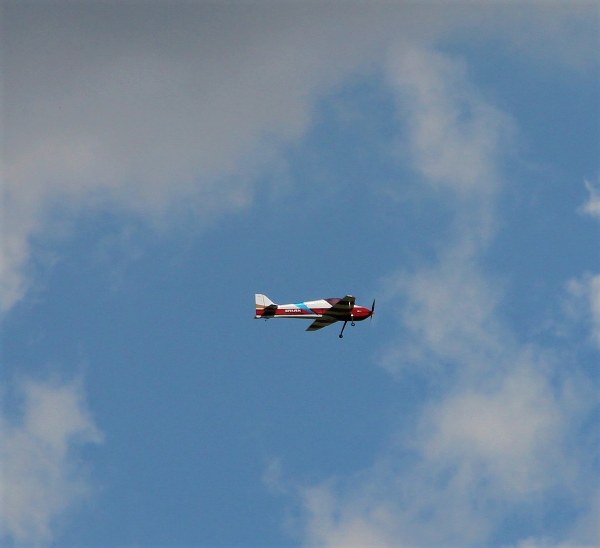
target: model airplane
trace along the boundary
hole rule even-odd
[[[375,300],[373,300],[371,309],[361,306],[355,305],[355,297],[348,295],[342,298],[333,298],[302,302],[295,304],[278,305],[262,294],[255,294],[256,314],[254,319],[289,318],[311,319],[315,320],[308,326],[307,331],[315,331],[339,321],[344,322],[338,338],[342,338],[345,327],[349,321],[353,327],[356,321],[361,321],[373,316],[375,308]]]

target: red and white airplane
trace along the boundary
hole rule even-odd
[[[308,326],[307,331],[315,331],[340,321],[344,323],[338,338],[343,338],[343,331],[349,321],[353,327],[356,321],[362,321],[372,316],[375,309],[375,300],[373,301],[371,309],[355,304],[355,297],[348,295],[342,298],[323,299],[290,304],[279,305],[273,302],[265,294],[255,294],[256,314],[254,319],[289,318],[311,319],[315,320]]]

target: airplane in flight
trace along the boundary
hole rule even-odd
[[[313,331],[321,329],[339,321],[344,321],[339,337],[343,339],[343,333],[347,323],[350,322],[353,327],[356,321],[361,321],[373,316],[375,309],[375,300],[373,300],[371,309],[355,304],[355,297],[350,295],[339,298],[322,299],[291,304],[278,305],[263,294],[255,294],[256,314],[254,319],[289,318],[311,319],[315,320],[308,326],[307,331]]]

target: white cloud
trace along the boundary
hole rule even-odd
[[[401,310],[399,339],[383,354],[382,364],[401,380],[408,369],[432,382],[432,397],[423,404],[416,424],[406,425],[394,445],[368,469],[348,478],[338,478],[299,490],[304,522],[304,539],[308,545],[336,546],[361,544],[377,546],[490,544],[496,542],[499,528],[519,516],[530,516],[534,525],[527,529],[522,542],[530,542],[536,526],[557,498],[578,511],[573,524],[558,524],[544,532],[549,542],[598,543],[600,539],[589,526],[589,516],[595,506],[597,472],[587,459],[590,447],[573,437],[585,427],[597,398],[584,375],[556,351],[522,343],[502,319],[499,309],[503,290],[482,268],[481,260],[495,231],[494,204],[502,183],[501,162],[512,124],[469,86],[463,63],[438,53],[401,50],[391,65],[391,80],[399,97],[399,115],[409,118],[407,141],[413,166],[454,214],[453,229],[439,247],[437,260],[420,268],[397,273],[387,280],[388,300]],[[587,293],[594,284],[590,278],[585,284],[573,282],[574,293]],[[520,542],[518,529],[512,542]]]
[[[563,466],[560,440],[564,437],[567,418],[565,412],[572,403],[567,396],[564,401],[558,401],[547,378],[525,358],[512,365],[496,361],[494,365],[505,368],[506,373],[492,376],[485,387],[467,380],[457,394],[452,394],[442,401],[431,405],[425,412],[420,430],[423,437],[421,441],[426,460],[450,468],[456,466],[463,469],[463,480],[474,483],[465,487],[470,491],[476,491],[475,481],[488,481],[487,489],[498,497],[519,499],[537,492],[542,492],[556,481],[553,472]]]
[[[588,273],[578,278],[570,280],[567,284],[568,299],[566,304],[567,312],[573,319],[585,319],[589,324],[590,338],[595,345],[600,349],[600,274],[593,275]]]
[[[565,311],[570,320],[585,320],[589,326],[590,340],[600,349],[600,274],[592,274],[588,272],[576,278],[570,279],[566,285],[567,293],[567,298],[565,302]],[[600,187],[586,180],[585,185],[589,194],[588,199],[579,210],[579,212],[600,219]]]
[[[468,372],[441,396],[425,406],[420,420],[404,429],[401,437],[368,469],[349,477],[334,479],[298,490],[306,545],[341,546],[345,545],[402,546],[493,544],[499,528],[519,515],[530,520],[533,525],[525,529],[529,536],[557,498],[564,504],[567,499],[579,513],[574,523],[544,530],[549,545],[568,540],[573,544],[595,543],[599,540],[591,518],[596,502],[596,473],[587,456],[593,446],[573,446],[573,437],[588,416],[596,398],[583,379],[566,378],[558,383],[547,374],[565,366],[562,362],[553,362],[546,351],[530,348],[509,360],[495,362],[496,375],[487,375],[476,380]]]
[[[377,62],[392,41],[413,44],[430,43],[457,32],[475,37],[492,33],[522,50],[581,61],[595,37],[592,23],[577,10],[530,4],[517,11],[499,5],[483,8],[469,4],[448,7],[412,4],[390,4],[367,10],[359,5],[338,6],[294,4],[276,6],[191,3],[105,6],[101,3],[8,3],[2,13],[3,71],[3,150],[4,178],[0,304],[6,311],[23,297],[30,282],[27,273],[33,237],[46,230],[54,208],[61,217],[97,207],[115,207],[151,219],[178,203],[205,218],[252,204],[257,170],[276,161],[280,145],[301,138],[311,122],[315,101],[332,86],[364,64]],[[502,124],[497,112],[489,109],[483,119],[476,110],[488,108],[474,97],[464,104],[471,113],[464,120],[460,111],[446,112],[448,119],[421,120],[412,145],[427,175],[445,179],[448,169],[460,171],[460,185],[483,184],[482,170],[490,159],[497,135],[486,130],[485,123]],[[427,88],[436,102],[436,83],[430,71],[419,74],[417,58],[408,53],[403,69],[420,92]],[[523,45],[515,32],[515,21],[537,28]],[[456,62],[437,58],[447,72],[457,70]],[[470,161],[458,164],[452,155],[458,151]],[[463,126],[460,133],[449,131],[457,121]],[[456,139],[450,148],[441,145],[446,138]]]
[[[363,63],[378,60],[396,43],[385,68],[408,126],[407,143],[413,168],[435,189],[441,189],[455,213],[455,226],[437,262],[391,280],[395,298],[408,304],[401,325],[413,342],[390,349],[386,367],[396,372],[409,363],[425,368],[433,362],[452,365],[454,377],[442,398],[428,405],[415,429],[415,441],[395,450],[344,488],[332,483],[301,490],[307,515],[306,539],[318,544],[415,544],[485,542],[491,535],[505,500],[541,492],[568,471],[564,453],[565,419],[580,420],[570,396],[554,392],[537,359],[528,360],[496,315],[500,291],[483,273],[478,260],[494,232],[494,198],[502,182],[498,164],[513,130],[511,120],[469,85],[464,62],[432,51],[428,46],[460,31],[464,36],[499,37],[526,53],[581,61],[583,53],[595,58],[596,6],[556,7],[533,3],[521,8],[497,6],[484,10],[470,2],[449,7],[413,4],[376,9],[287,7],[284,11],[205,4],[125,6],[113,11],[102,5],[67,4],[10,4],[3,12],[4,90],[3,145],[2,308],[8,309],[23,296],[28,286],[24,272],[31,256],[31,238],[47,227],[49,210],[60,205],[61,212],[110,205],[151,218],[180,201],[204,214],[234,210],[252,202],[254,173],[277,156],[279,144],[301,138],[311,122],[313,106],[318,97]],[[26,542],[50,540],[52,523],[87,488],[72,452],[78,442],[98,442],[98,434],[84,408],[79,387],[26,384],[23,424],[3,419],[5,472],[3,523],[12,538]],[[277,463],[266,474],[274,489],[280,482]],[[545,471],[558,464],[551,479]],[[397,359],[408,348],[410,359]],[[577,503],[587,505],[584,492]],[[493,386],[481,381],[488,374]]]
[[[497,157],[501,140],[507,139],[511,126],[510,118],[484,101],[475,90],[468,86],[465,62],[431,51],[403,47],[392,52],[389,64],[389,76],[392,86],[397,92],[401,110],[408,120],[409,144],[414,166],[430,183],[450,187],[452,191],[470,195],[474,192],[490,192],[498,183],[496,171]]]
[[[388,281],[388,295],[401,301],[403,327],[411,333],[410,342],[403,341],[399,349],[390,351],[384,361],[388,369],[397,371],[407,364],[418,363],[432,365],[441,361],[455,360],[480,368],[491,359],[490,352],[500,353],[502,346],[496,344],[499,326],[495,318],[496,308],[501,296],[499,286],[482,275],[478,263],[478,256],[487,246],[495,230],[494,200],[501,185],[500,159],[505,152],[509,136],[514,133],[514,125],[508,116],[489,104],[469,83],[464,62],[437,52],[395,49],[389,64],[389,80],[398,99],[398,117],[408,120],[406,139],[413,167],[455,214],[452,229],[439,252],[437,263],[409,272],[395,273]]]
[[[85,466],[78,453],[83,444],[98,444],[102,438],[87,410],[81,385],[77,382],[65,383],[28,381],[20,384],[22,399],[18,415],[10,414],[5,410],[0,420],[2,433],[1,458],[2,480],[0,486],[2,539],[19,544],[45,544],[51,542],[57,520],[90,492],[90,484]]]
[[[306,536],[307,544],[311,546],[320,546],[341,547],[356,546],[369,547],[398,545],[389,535],[389,519],[393,516],[383,505],[373,508],[341,509],[330,487],[324,485],[305,489],[302,494],[303,503],[308,515]]]
[[[403,329],[408,334],[398,346],[387,349],[382,358],[382,363],[393,375],[400,375],[408,368],[413,369],[417,366],[439,372],[442,364],[461,362],[461,366],[477,371],[488,370],[491,362],[503,354],[505,345],[499,343],[498,334],[502,329],[495,316],[497,306],[501,296],[498,287],[483,277],[476,262],[469,254],[457,248],[448,250],[437,265],[423,268],[412,273],[399,273],[388,280],[388,298],[398,300]],[[504,333],[503,338],[510,339],[510,334]]]
[[[590,216],[600,218],[600,184],[594,184],[586,180],[585,183],[586,188],[588,191],[589,195],[588,199],[585,204],[581,208],[581,212]]]
[[[295,26],[284,32],[276,20],[252,21],[252,11],[212,8],[188,6],[167,14],[162,6],[148,6],[139,10],[115,10],[107,20],[100,6],[53,5],[8,6],[3,38],[6,62],[3,105],[4,150],[2,304],[6,310],[22,297],[28,284],[23,272],[30,256],[31,237],[46,225],[49,209],[60,206],[60,214],[101,206],[118,207],[150,218],[183,201],[203,217],[248,205],[257,168],[273,157],[276,143],[297,137],[303,133],[310,119],[311,97],[345,70],[345,60],[335,63],[336,52],[327,57],[333,68],[326,79],[319,62],[323,31],[315,21],[308,27]]]

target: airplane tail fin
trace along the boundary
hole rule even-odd
[[[277,309],[277,304],[270,300],[266,295],[262,294],[255,294],[255,299],[256,313],[255,318],[269,317],[273,315],[273,311]]]

